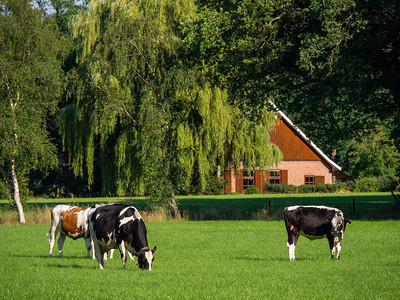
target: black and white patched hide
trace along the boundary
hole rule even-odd
[[[335,253],[335,247],[337,251],[337,259],[340,259],[341,243],[346,226],[346,225],[352,223],[348,220],[344,219],[343,212],[336,208],[321,206],[292,206],[285,208],[283,212],[288,238],[287,246],[290,260],[295,260],[295,248],[299,235],[304,236],[311,240],[324,238],[328,238],[331,254],[331,258],[333,258]]]
[[[104,266],[103,254],[111,249],[119,249],[121,254],[123,268],[126,269],[126,260],[125,249],[138,258],[138,262],[139,268],[151,270],[154,257],[153,255],[156,250],[156,246],[151,250],[148,246],[146,227],[139,213],[135,207],[118,204],[112,204],[99,207],[95,209],[89,218],[89,227],[91,235],[93,239],[95,249],[96,257],[99,263],[99,268],[103,270]]]

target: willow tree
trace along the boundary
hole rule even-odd
[[[199,179],[199,187],[203,190],[210,175],[217,166],[225,166],[230,158],[237,164],[244,159],[251,165],[271,165],[279,159],[279,151],[268,141],[268,132],[273,126],[273,114],[261,108],[250,120],[244,112],[229,105],[226,91],[208,83],[201,68],[191,68],[180,57],[181,40],[177,37],[179,20],[195,17],[195,7],[192,1],[164,1],[105,0],[91,2],[86,11],[76,16],[71,23],[74,36],[79,42],[79,69],[70,73],[71,79],[67,102],[59,118],[59,126],[76,173],[87,173],[90,185],[95,181],[96,161],[100,170],[103,194],[115,193],[121,195],[150,192],[153,200],[162,199],[163,204],[167,200],[176,208],[174,197],[178,185],[189,186],[195,172]]]
[[[90,186],[94,184],[96,180],[101,182],[103,195],[114,194],[122,195],[144,193],[143,172],[136,142],[138,131],[138,111],[143,88],[155,80],[159,80],[175,55],[178,41],[173,31],[174,24],[191,11],[193,5],[191,1],[174,1],[92,0],[84,12],[75,16],[71,22],[71,30],[79,44],[78,59],[79,69],[71,70],[66,104],[59,118],[59,127],[63,137],[65,147],[69,154],[76,174],[87,174]]]
[[[0,164],[9,170],[7,178],[11,178],[13,184],[14,200],[18,211],[20,223],[25,223],[25,219],[20,194],[20,186],[25,176],[30,170],[54,167],[57,163],[55,146],[51,143],[46,128],[48,116],[54,114],[61,90],[61,64],[59,59],[62,41],[55,22],[50,18],[44,18],[42,13],[39,9],[35,9],[25,0],[0,0],[0,113],[1,117],[0,128]]]
[[[228,95],[226,91],[214,86],[210,86],[205,79],[203,73],[193,70],[185,70],[180,69],[171,71],[161,84],[150,86],[145,91],[140,108],[140,137],[142,163],[149,168],[148,185],[155,199],[163,201],[168,198],[176,216],[178,212],[174,199],[174,195],[178,185],[183,185],[188,187],[193,183],[192,178],[198,176],[199,192],[204,192],[209,176],[216,176],[216,169],[228,167],[233,164],[238,170],[243,160],[248,168],[257,167],[266,168],[275,164],[282,158],[279,149],[269,141],[269,132],[273,129],[275,117],[273,113],[265,108],[261,109],[258,114],[251,119],[242,111],[228,104]]]

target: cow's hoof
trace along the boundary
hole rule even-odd
[[[52,254],[49,254],[48,257],[51,258],[52,258]]]

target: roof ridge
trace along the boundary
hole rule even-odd
[[[324,159],[334,168],[335,168],[340,171],[342,168],[334,162],[325,154],[306,136],[304,132],[300,130],[300,128],[295,125],[271,100],[268,100],[269,103],[280,116],[298,133],[299,133],[302,138]]]

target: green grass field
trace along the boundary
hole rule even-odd
[[[396,220],[379,221],[355,221],[347,227],[342,246],[341,260],[331,260],[327,239],[310,241],[301,236],[296,249],[296,261],[289,261],[286,248],[286,233],[283,221],[215,221],[147,222],[149,246],[157,246],[152,272],[138,270],[136,263],[128,261],[127,270],[123,271],[118,253],[113,260],[105,261],[105,270],[98,270],[96,262],[86,258],[84,241],[67,239],[64,246],[64,258],[48,258],[48,238],[46,234],[50,225],[0,226],[0,235],[2,239],[0,246],[0,299],[7,299],[286,299],[290,298],[303,299],[398,299],[400,282],[400,221]]]

